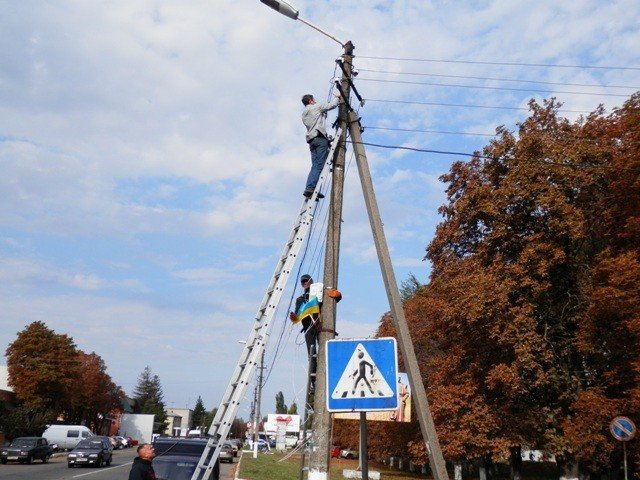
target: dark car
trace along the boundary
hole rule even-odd
[[[190,480],[201,457],[207,443],[207,439],[191,438],[178,438],[158,437],[153,443],[156,456],[152,462],[157,480]],[[216,461],[210,480],[219,480],[219,461]]]
[[[0,448],[0,461],[3,465],[10,461],[17,461],[21,463],[27,463],[31,464],[34,460],[38,459],[46,464],[53,452],[53,448],[48,443],[46,439],[41,437],[18,437],[12,441],[10,446]]]
[[[68,467],[73,468],[76,466],[91,465],[99,467],[105,465],[110,466],[112,459],[112,446],[107,437],[90,437],[79,442],[77,446],[68,454]]]

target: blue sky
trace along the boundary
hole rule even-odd
[[[304,92],[327,98],[340,46],[302,24],[276,14],[256,0],[87,2],[16,2],[2,0],[0,75],[0,249],[0,346],[3,350],[28,323],[41,319],[58,332],[72,335],[81,349],[102,355],[114,380],[130,394],[145,364],[160,376],[168,406],[192,406],[200,394],[209,408],[218,404],[246,337],[300,203],[310,160],[299,115]],[[367,101],[361,112],[367,142],[463,152],[481,148],[490,136],[423,133],[416,130],[492,134],[500,124],[512,129],[525,117],[527,100],[552,94],[467,86],[546,90],[556,93],[572,119],[602,103],[609,109],[624,102],[624,97],[594,95],[630,95],[640,84],[640,69],[561,68],[397,60],[410,59],[638,67],[640,5],[634,0],[604,2],[581,0],[565,4],[549,1],[300,1],[295,3],[302,16],[356,46],[357,88]],[[398,281],[412,273],[426,282],[430,265],[421,260],[439,219],[437,208],[444,200],[444,185],[437,180],[458,157],[371,148],[367,151]],[[354,165],[351,161],[346,178],[340,285],[344,298],[337,310],[340,337],[369,336],[388,307]],[[267,411],[281,389],[288,404],[304,389],[306,361],[301,337],[285,323],[290,290],[286,293],[272,336],[285,332],[276,362],[272,341],[267,357],[271,372],[264,396]],[[322,222],[325,210],[320,211],[310,250],[322,251]],[[310,253],[302,269],[318,277],[321,261]],[[510,107],[499,109],[422,105],[417,102]],[[437,86],[433,83],[460,84],[468,87]],[[248,416],[244,404],[238,414]]]

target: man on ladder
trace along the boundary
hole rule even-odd
[[[306,137],[305,137],[310,149],[312,166],[307,179],[307,183],[303,195],[307,198],[311,197],[316,186],[324,164],[327,158],[329,151],[330,140],[326,130],[326,122],[327,112],[333,109],[339,105],[341,99],[338,92],[332,100],[325,104],[319,104],[315,102],[313,95],[309,94],[305,94],[302,98],[302,102],[304,106],[302,114],[302,121],[307,130]],[[317,198],[324,198],[324,194],[318,193]]]
[[[312,347],[315,347],[317,352],[317,345],[319,329],[319,322],[320,302],[323,300],[321,296],[309,294],[314,281],[309,274],[305,274],[300,277],[300,282],[304,292],[296,299],[295,312],[290,312],[290,320],[294,323],[302,322],[302,328],[301,333],[305,333],[305,342],[307,347],[308,355],[310,355]],[[312,362],[313,367],[311,373],[315,373],[315,358]],[[321,292],[322,288],[322,284],[317,284]]]

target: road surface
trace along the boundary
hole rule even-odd
[[[68,468],[66,454],[58,454],[46,464],[36,461],[31,465],[14,463],[9,463],[5,465],[0,465],[0,480],[127,480],[132,461],[136,456],[136,448],[113,451],[113,458],[111,466],[99,468],[91,467]],[[220,472],[220,480],[233,480],[233,472],[235,465],[222,462]]]

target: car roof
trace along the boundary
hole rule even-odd
[[[209,440],[205,438],[185,438],[163,437],[157,437],[153,443],[175,443],[192,444],[196,444],[205,443]]]

